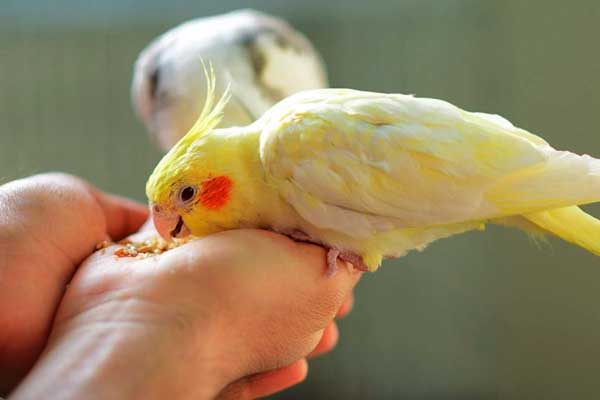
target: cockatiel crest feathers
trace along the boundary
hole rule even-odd
[[[196,121],[185,136],[193,140],[215,128],[222,121],[224,109],[230,98],[230,84],[228,84],[220,99],[216,102],[216,80],[214,70],[212,63],[209,62],[208,69],[205,63],[201,60],[204,75],[207,83],[207,91],[205,101],[202,109]]]

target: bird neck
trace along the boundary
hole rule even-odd
[[[261,130],[256,123],[245,127],[237,127],[218,129],[212,131],[204,144],[206,150],[216,155],[214,161],[221,166],[219,170],[230,178],[233,184],[231,203],[228,207],[228,221],[219,221],[219,225],[228,228],[254,228],[265,227],[261,220],[265,214],[264,208],[277,203],[279,197],[272,187],[268,185],[265,179],[264,169],[260,157],[260,138]]]

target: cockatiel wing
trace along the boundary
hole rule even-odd
[[[306,221],[316,227],[366,237],[378,232],[401,228],[437,226],[465,221],[484,220],[594,201],[600,199],[600,165],[592,158],[554,150],[543,139],[515,127],[500,116],[466,112],[444,101],[400,95],[388,95],[347,90],[322,90],[302,93],[285,100],[264,116],[260,147],[260,155],[268,180],[278,187],[281,195]]]

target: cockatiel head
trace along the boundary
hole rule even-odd
[[[241,209],[243,205],[236,201],[231,201],[231,193],[237,180],[235,156],[229,157],[222,140],[213,140],[211,132],[220,122],[229,97],[229,88],[225,89],[223,96],[217,102],[215,94],[216,89],[214,72],[212,67],[208,71],[204,67],[204,73],[207,84],[207,96],[201,113],[196,122],[185,136],[166,154],[157,166],[147,182],[146,190],[155,227],[161,236],[166,239],[185,237],[191,233],[207,233],[227,226],[235,215],[235,209]],[[223,158],[209,157],[208,153],[218,152]],[[204,216],[208,211],[211,216],[210,220]],[[190,222],[194,229],[190,230]]]
[[[208,85],[202,73],[202,60],[215,65],[218,81],[231,86],[231,98],[223,111],[220,127],[244,126],[259,118],[263,113],[280,100],[298,91],[327,87],[327,80],[324,65],[320,56],[308,40],[283,20],[252,10],[241,10],[222,15],[189,21],[163,34],[142,51],[135,65],[131,91],[134,106],[139,117],[143,121],[153,140],[162,150],[167,151],[187,132],[196,120],[207,93]],[[215,88],[217,96],[222,95],[225,86]]]

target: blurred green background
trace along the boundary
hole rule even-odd
[[[143,200],[144,181],[159,157],[133,114],[128,96],[132,64],[142,47],[165,30],[187,19],[248,6],[279,15],[303,31],[323,54],[333,86],[415,94],[446,99],[466,109],[499,113],[522,127],[546,137],[555,147],[600,156],[600,54],[600,4],[596,1],[458,1],[210,1],[106,0],[99,2],[1,0],[0,9],[0,177],[2,181],[42,171],[61,170],[81,175],[105,189]],[[596,398],[600,392],[600,291],[600,260],[576,247],[551,239],[548,244],[534,245],[523,233],[491,226],[485,233],[471,233],[437,242],[424,251],[386,264],[378,273],[365,276],[358,288],[355,311],[341,323],[341,338],[336,351],[312,362],[307,382],[274,398],[355,399],[581,399]]]

